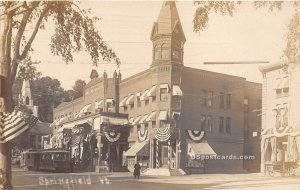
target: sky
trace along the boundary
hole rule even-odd
[[[245,65],[204,65],[203,62],[220,61],[220,62],[237,61],[268,61],[271,63],[276,63],[280,61],[285,44],[285,35],[287,31],[287,24],[293,13],[293,8],[290,3],[286,2],[282,11],[278,11],[270,12],[265,9],[254,9],[252,2],[245,2],[236,11],[233,17],[227,16],[223,16],[213,13],[209,15],[209,27],[200,33],[193,32],[193,25],[192,21],[196,7],[194,6],[192,1],[176,1],[177,7],[186,39],[184,50],[184,65],[190,67],[229,74],[244,77],[249,81],[258,82],[262,82],[262,76],[258,69],[259,64]],[[102,36],[109,46],[112,47],[121,61],[120,70],[123,78],[125,78],[142,71],[150,67],[152,60],[152,43],[150,39],[151,30],[154,22],[156,21],[163,1],[85,1],[80,3],[82,8],[91,8],[93,16],[101,17],[102,19],[96,26]],[[50,23],[46,30],[39,32],[33,45],[34,52],[32,56],[34,60],[42,62],[36,66],[43,76],[48,76],[59,79],[63,88],[70,89],[74,84],[77,79],[83,79],[88,83],[90,73],[92,69],[96,69],[101,76],[105,69],[111,77],[114,70],[118,70],[117,65],[110,63],[100,63],[97,68],[93,66],[87,53],[82,53],[75,55],[73,63],[65,64],[60,57],[53,56],[50,51],[49,43],[53,32],[53,27]]]

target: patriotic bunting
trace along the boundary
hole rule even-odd
[[[170,127],[166,127],[164,128],[157,128],[155,138],[159,141],[164,142],[162,141],[167,141],[170,137],[171,136],[171,132]]]
[[[109,131],[111,132],[104,132],[104,134],[106,138],[109,142],[114,142],[118,141],[121,135],[121,133],[119,132]]]
[[[147,139],[148,131],[146,128],[143,132],[140,130],[138,132],[138,138],[139,142],[142,142],[146,140]]]
[[[11,113],[7,113],[1,112],[0,115],[0,120],[1,124],[0,129],[0,143],[5,143],[9,141],[14,139],[34,126],[38,120],[36,116],[31,115],[27,115],[20,111],[14,111]]]
[[[191,140],[196,141],[201,141],[205,134],[205,133],[204,131],[192,130],[187,130],[188,135]]]

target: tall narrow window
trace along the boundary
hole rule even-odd
[[[212,107],[213,105],[213,92],[211,91],[209,91],[207,95],[207,105],[208,107]]]
[[[219,120],[219,132],[222,133],[224,132],[224,117],[220,117]]]
[[[168,99],[168,89],[166,88],[160,88],[160,100],[163,101],[167,101]]]
[[[231,131],[231,119],[232,118],[228,117],[226,119],[226,133],[230,133]]]
[[[161,58],[164,59],[170,59],[170,49],[168,45],[167,44],[163,44],[161,48]]]
[[[220,95],[220,108],[224,109],[224,93],[221,92]]]
[[[206,90],[202,90],[202,105],[205,106],[207,105],[207,91]]]
[[[212,132],[213,125],[212,120],[212,116],[210,115],[208,116],[207,117],[207,124],[206,131],[211,132]]]
[[[244,112],[246,112],[246,114],[249,110],[249,99],[245,98],[244,101]]]
[[[226,107],[227,109],[231,109],[231,94],[226,94]]]
[[[201,115],[201,119],[200,123],[201,127],[201,131],[205,131],[206,129],[206,116],[205,115]]]
[[[160,47],[159,46],[155,46],[154,49],[154,59],[157,60],[160,58]]]

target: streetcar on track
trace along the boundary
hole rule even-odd
[[[26,168],[30,170],[38,170],[57,171],[61,171],[66,172],[71,171],[71,162],[70,153],[68,150],[62,149],[45,149],[43,150],[28,150],[21,153],[21,158],[20,165],[21,167]]]

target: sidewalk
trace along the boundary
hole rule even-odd
[[[260,183],[260,182],[264,183],[267,181],[271,182],[274,181],[278,181],[282,180],[287,181],[291,180],[294,181],[295,179],[299,180],[300,176],[277,177],[267,176],[261,173],[251,173],[249,174],[199,174],[195,175],[177,176],[162,177],[149,179],[143,179],[143,175],[141,178],[141,181],[146,182],[162,183],[177,184],[214,184],[235,182],[240,182],[244,183],[251,182]]]

